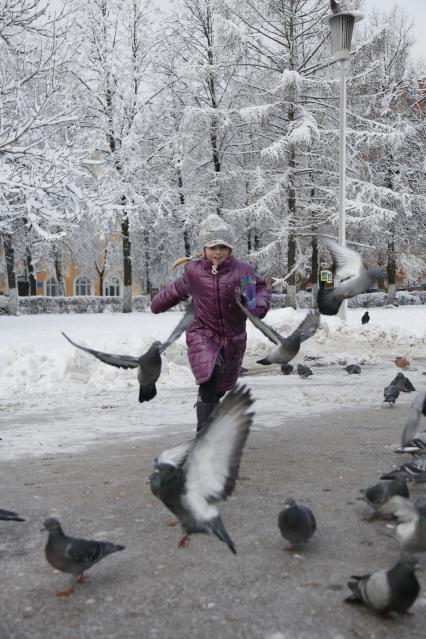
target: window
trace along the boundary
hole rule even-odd
[[[76,278],[75,283],[74,282],[75,295],[80,296],[91,295],[91,284],[89,280],[85,277],[84,276],[80,276]]]
[[[58,296],[59,294],[59,289],[58,284],[55,278],[51,277],[46,282],[46,295],[49,296]]]
[[[120,284],[118,278],[114,277],[111,277],[104,285],[104,294],[107,296],[119,296],[120,294]]]

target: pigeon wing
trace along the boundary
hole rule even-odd
[[[381,506],[380,511],[381,515],[392,515],[396,517],[399,522],[409,522],[418,519],[418,513],[415,505],[408,499],[397,495],[398,496],[394,496]]]
[[[0,509],[0,520],[7,521],[25,521],[25,519],[21,518],[18,514],[12,511],[11,511]]]
[[[182,443],[174,447],[165,450],[156,458],[155,462],[155,466],[162,464],[172,465],[177,468],[179,468],[183,466],[187,458],[189,452],[194,444],[194,440],[190,440],[192,441]]]
[[[124,368],[125,369],[130,368],[134,368],[138,367],[139,363],[139,358],[127,355],[123,355],[111,354],[98,351],[81,345],[75,342],[64,333],[62,332],[63,336],[74,346],[80,349],[93,355],[101,361],[116,367]]]
[[[241,302],[237,297],[236,302],[239,307],[256,328],[258,328],[270,341],[279,346],[285,341],[283,337],[276,331],[271,327],[251,313]]]
[[[319,326],[320,319],[320,315],[318,311],[308,313],[304,319],[296,329],[292,335],[292,337],[300,337],[300,343],[311,337],[315,334]]]
[[[344,247],[331,240],[327,239],[325,243],[332,256],[336,275],[341,280],[357,277],[362,274],[364,270],[361,257],[358,253],[346,247]]]
[[[247,438],[253,417],[253,413],[246,412],[253,402],[250,395],[250,391],[244,387],[237,387],[228,394],[216,410],[213,418],[202,431],[189,455],[184,469],[186,474],[186,493],[184,498],[187,505],[197,519],[202,520],[212,517],[213,511],[207,504],[224,499],[232,493],[237,478],[242,451]]]
[[[404,447],[415,437],[420,419],[426,399],[426,391],[418,392],[411,406],[408,418],[403,430],[401,442],[402,442],[402,447]]]
[[[81,567],[82,571],[86,567],[90,566],[104,555],[102,542],[73,538],[68,538],[68,542],[65,548],[65,558]]]
[[[180,322],[179,322],[165,342],[162,343],[159,349],[160,354],[162,353],[186,331],[194,320],[194,307],[192,303],[187,309],[183,317]]]

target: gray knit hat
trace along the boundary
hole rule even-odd
[[[236,235],[232,226],[226,222],[216,214],[212,213],[203,221],[200,227],[199,240],[200,246],[209,248],[220,244],[233,249],[236,242]]]

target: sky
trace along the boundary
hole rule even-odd
[[[417,56],[423,57],[426,61],[426,41],[424,34],[426,23],[426,0],[364,0],[364,9],[366,16],[374,9],[380,12],[389,12],[395,5],[404,9],[405,13],[413,20],[414,28],[413,36],[417,39],[413,49],[413,53]]]

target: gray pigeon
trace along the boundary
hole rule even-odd
[[[392,379],[391,385],[395,385],[398,386],[399,390],[402,392],[412,392],[416,390],[415,388],[409,379],[401,372],[396,375],[396,376],[393,381]]]
[[[417,560],[412,554],[403,552],[397,563],[389,570],[382,570],[361,576],[353,575],[347,585],[353,593],[343,601],[350,603],[361,603],[378,612],[384,614],[391,612],[405,613],[414,603],[420,591],[420,585],[416,577],[415,572],[418,564]]]
[[[287,550],[294,550],[307,542],[312,536],[316,529],[316,521],[313,512],[306,506],[297,504],[293,498],[287,498],[284,503],[284,507],[279,514],[278,519],[278,525],[282,535],[290,544]]]
[[[313,336],[317,330],[319,325],[319,314],[317,310],[309,312],[304,319],[292,334],[286,338],[282,337],[277,331],[251,313],[241,302],[240,297],[241,293],[239,289],[236,289],[236,301],[238,305],[255,327],[259,329],[270,341],[274,343],[277,347],[262,359],[257,361],[258,364],[269,365],[275,363],[282,365],[287,364],[296,356],[300,349],[301,342]]]
[[[383,481],[360,491],[362,495],[361,499],[364,499],[370,507],[372,507],[377,515],[383,515],[381,508],[395,495],[409,498],[409,492],[406,481],[399,479],[395,479],[390,481]]]
[[[361,256],[352,250],[342,246],[331,240],[327,239],[325,243],[332,256],[333,262],[333,270],[339,282],[334,288],[328,288],[319,289],[317,300],[320,313],[324,315],[336,315],[343,301],[364,292],[382,275],[382,271],[378,269],[374,269],[366,271],[363,266]]]
[[[225,543],[235,555],[236,550],[233,542],[226,530],[218,510],[214,503],[225,499],[233,492],[238,475],[241,456],[253,419],[253,413],[247,412],[253,402],[249,390],[242,386],[234,389],[227,394],[198,435],[196,439],[162,452],[155,461],[154,470],[150,477],[151,491],[180,521],[184,534],[179,543],[179,547],[185,546],[191,534],[198,533],[212,533]]]
[[[420,419],[422,414],[426,417],[426,391],[417,393],[411,406],[407,421],[403,430],[401,443],[403,448],[415,437]]]
[[[426,456],[421,456],[419,457],[415,457],[413,461],[407,462],[403,464],[398,468],[393,470],[388,473],[384,474],[380,477],[381,480],[390,479],[394,479],[396,478],[409,480],[416,483],[422,483],[426,482]]]
[[[389,405],[395,405],[395,403],[400,394],[400,390],[398,386],[393,384],[388,385],[390,386],[385,387],[384,392],[384,400],[382,401],[389,403]]]
[[[313,374],[312,370],[307,366],[306,365],[298,364],[297,367],[297,372],[300,377],[304,379],[308,378],[309,376]]]
[[[26,520],[22,518],[18,515],[18,514],[14,512],[1,509],[0,510],[0,520],[7,521],[15,521],[22,522]]]
[[[360,374],[361,374],[361,368],[359,365],[355,364],[351,364],[347,366],[346,365],[345,369],[349,375]]]
[[[370,319],[369,313],[367,310],[363,315],[361,319],[362,324],[364,325],[368,323],[369,323]]]
[[[190,325],[194,318],[194,308],[191,304],[182,318],[165,342],[155,341],[145,353],[138,357],[127,355],[119,355],[106,353],[80,345],[72,340],[64,333],[62,333],[67,340],[76,347],[93,355],[103,362],[113,366],[126,369],[131,368],[138,368],[138,379],[140,387],[139,392],[139,402],[149,401],[157,395],[156,385],[161,373],[161,355]]]
[[[293,371],[294,367],[290,364],[282,364],[280,368],[281,368],[281,372],[285,375],[290,375]]]
[[[48,562],[53,568],[72,575],[70,586],[66,589],[57,593],[57,596],[65,597],[71,594],[77,582],[82,582],[85,578],[83,573],[108,555],[125,549],[125,546],[113,544],[108,542],[68,537],[64,534],[60,523],[55,517],[50,517],[44,521],[44,529],[49,532],[48,540],[45,549],[45,555]]]
[[[331,0],[331,10],[333,14],[337,14],[341,12],[341,4],[335,0]]]
[[[397,525],[395,531],[395,538],[402,550],[415,553],[426,551],[426,508],[423,500],[418,503],[414,504],[410,500],[400,496],[393,496],[382,508],[383,514],[392,515],[397,518]]]
[[[395,453],[402,454],[410,454],[414,456],[422,455],[426,455],[426,432],[417,434],[417,436],[410,440],[402,447],[394,450]]]

